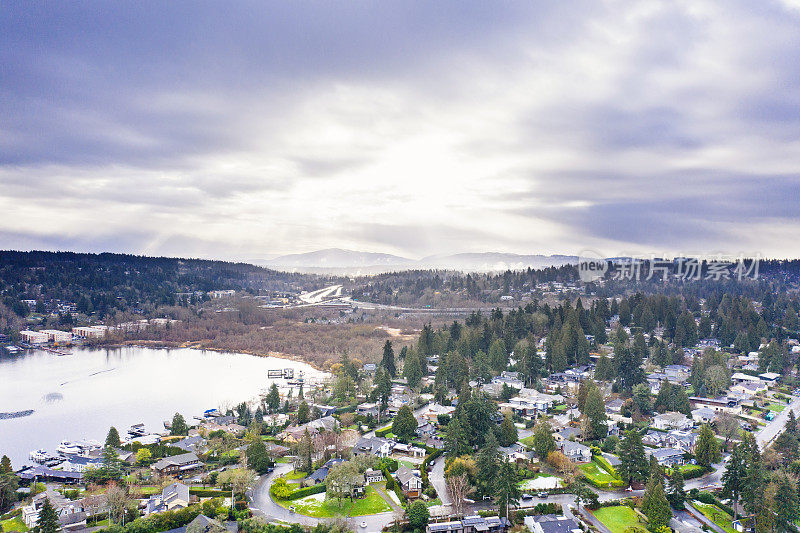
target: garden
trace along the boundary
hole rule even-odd
[[[595,456],[591,462],[579,465],[579,469],[590,484],[598,488],[603,488],[614,487],[618,488],[623,486],[624,484],[614,469],[601,457]]]
[[[275,500],[278,504],[286,508],[294,507],[296,512],[305,515],[318,518],[325,518],[339,515],[348,516],[359,516],[391,511],[391,507],[371,484],[366,489],[364,497],[351,501],[346,499],[342,500],[340,508],[339,501],[332,499],[326,499],[326,493],[313,494],[294,500]]]
[[[694,507],[710,520],[723,529],[728,533],[735,533],[732,523],[732,516],[715,505],[697,501],[693,501],[692,503]]]

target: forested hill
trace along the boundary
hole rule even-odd
[[[61,302],[75,304],[77,311],[102,318],[115,312],[179,304],[179,294],[231,289],[253,293],[290,291],[322,284],[327,280],[318,276],[284,273],[248,264],[196,259],[153,257],[106,253],[97,254],[37,251],[28,252],[0,251],[0,293],[3,305],[22,316],[30,306],[22,300],[37,300],[37,306],[48,306],[39,312],[51,312],[53,303]]]

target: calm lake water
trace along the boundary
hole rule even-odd
[[[34,414],[23,418],[0,420],[0,453],[9,456],[15,469],[28,462],[29,451],[41,448],[53,453],[61,440],[92,439],[103,442],[110,426],[116,426],[123,438],[131,424],[144,423],[149,432],[164,432],[163,422],[179,411],[191,424],[191,419],[208,409],[233,406],[243,401],[253,400],[273,382],[267,378],[267,370],[291,367],[304,372],[307,380],[321,380],[325,374],[304,363],[279,358],[186,349],[156,349],[136,347],[110,349],[71,349],[72,356],[61,356],[45,351],[35,351],[14,355],[0,354],[0,412],[13,412],[34,409]],[[286,382],[281,379],[276,382],[282,386]]]

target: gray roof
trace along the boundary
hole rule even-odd
[[[171,466],[181,466],[199,462],[199,459],[195,453],[187,453],[163,458],[152,465],[154,469],[161,470]]]
[[[544,533],[570,533],[574,530],[581,530],[580,526],[574,519],[556,515],[543,515],[528,517],[532,522],[539,524]]]

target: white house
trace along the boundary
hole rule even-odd
[[[652,427],[662,430],[677,429],[686,429],[690,428],[694,425],[692,420],[686,417],[684,414],[676,412],[664,412],[666,413],[655,415],[653,419]]]
[[[365,473],[365,480],[366,484],[377,483],[383,481],[383,474],[380,470],[368,469]]]

